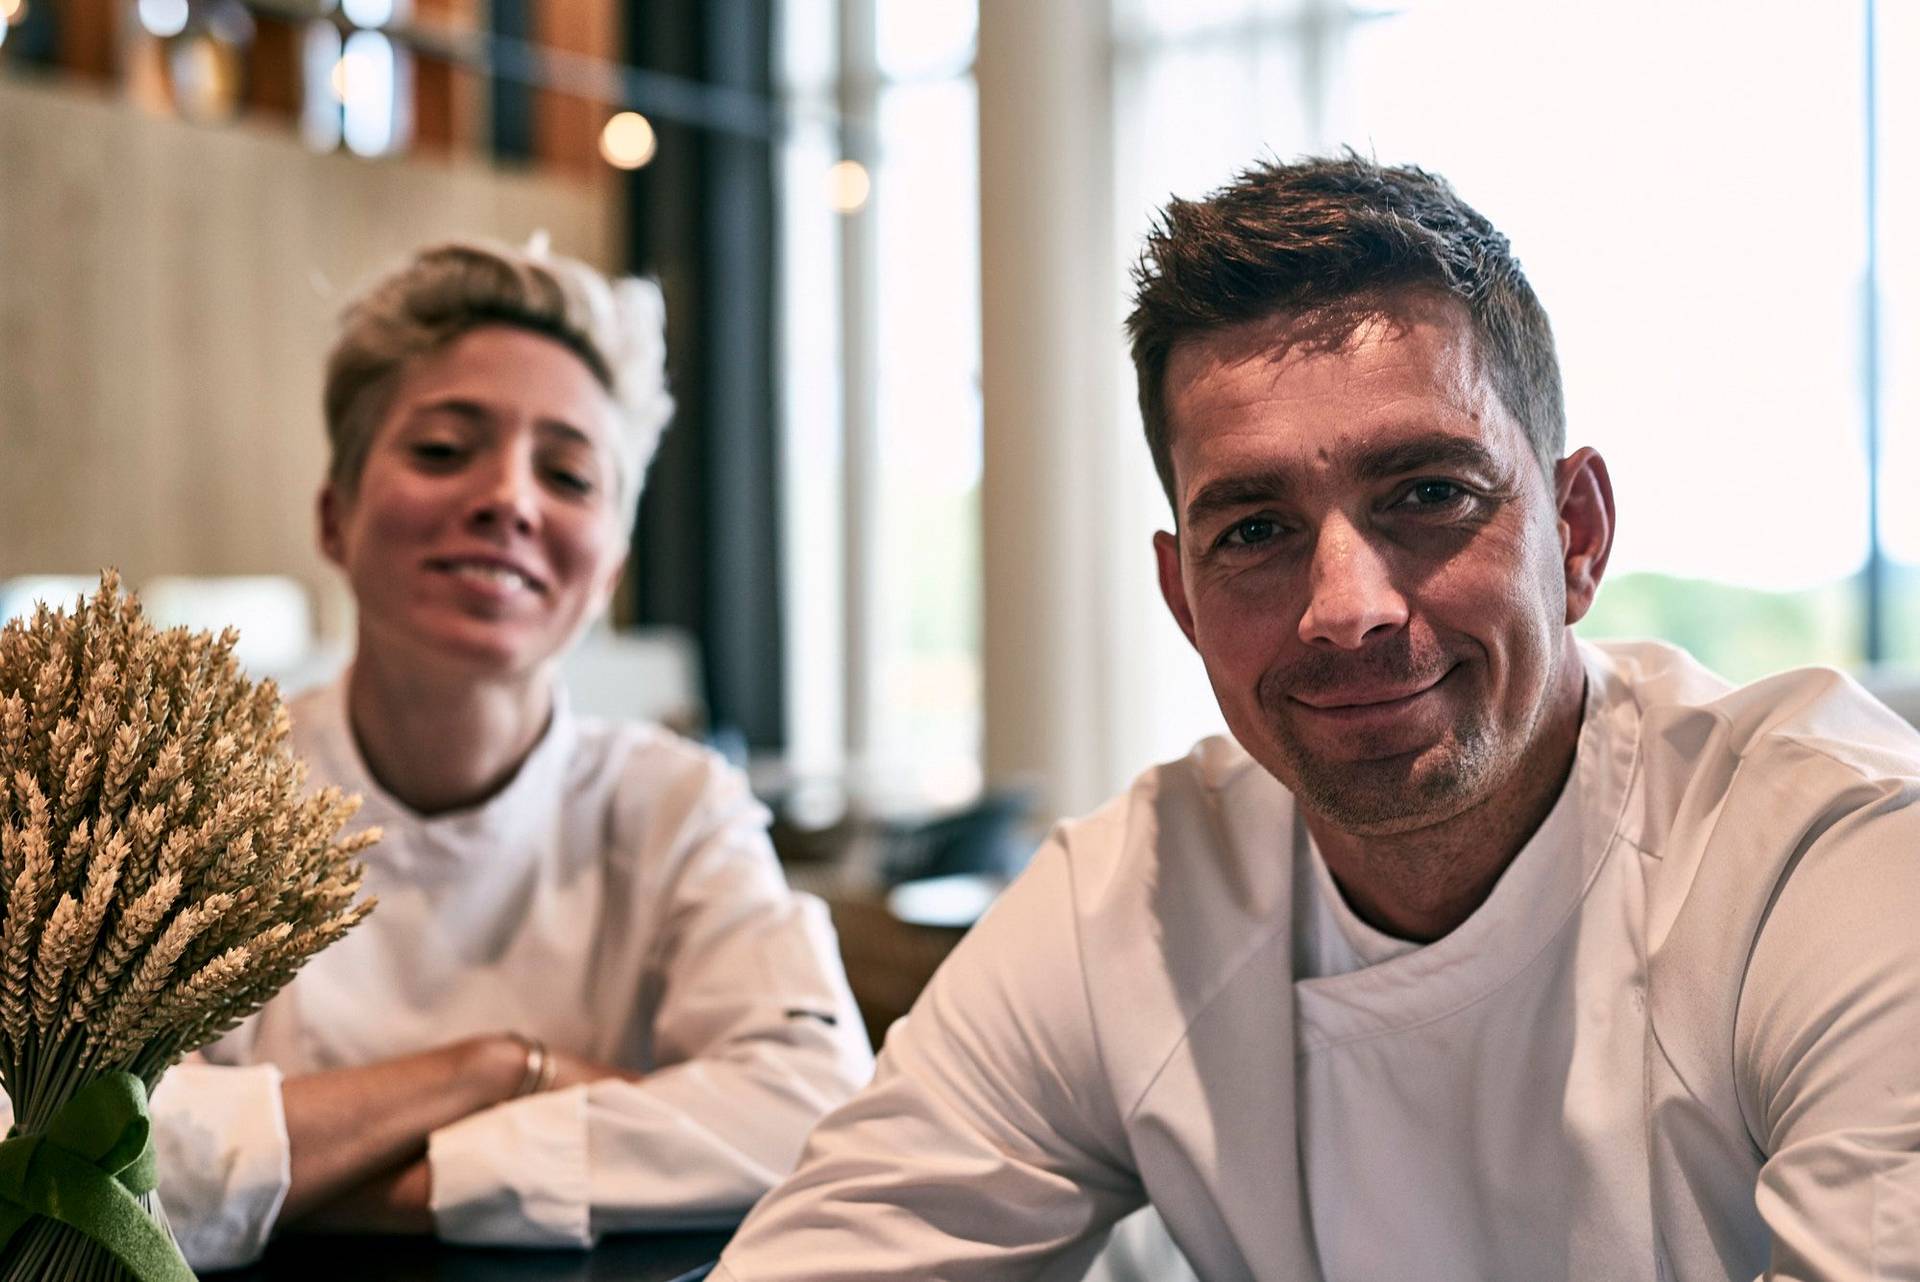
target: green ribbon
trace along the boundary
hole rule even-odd
[[[137,1198],[155,1188],[158,1178],[144,1083],[127,1072],[112,1072],[88,1082],[65,1104],[44,1132],[12,1135],[0,1144],[0,1250],[35,1216],[45,1216],[70,1226],[107,1249],[141,1282],[194,1282],[195,1277],[173,1241]]]

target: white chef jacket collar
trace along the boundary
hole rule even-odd
[[[1443,1016],[1490,993],[1527,966],[1572,918],[1621,830],[1637,751],[1639,716],[1634,698],[1606,656],[1597,649],[1577,642],[1587,673],[1584,715],[1572,771],[1552,811],[1501,876],[1491,895],[1465,922],[1443,938],[1360,970],[1301,982],[1296,987],[1303,1012],[1321,1035],[1339,1040],[1391,1031]],[[1333,913],[1352,915],[1327,877]],[[1313,851],[1296,845],[1296,857],[1317,858]]]
[[[554,796],[561,790],[578,731],[566,690],[557,680],[553,685],[551,714],[545,731],[509,782],[494,795],[475,806],[423,817],[382,787],[367,765],[351,728],[347,699],[351,667],[315,703],[325,720],[307,727],[318,756],[325,758],[322,774],[346,792],[357,793],[364,799],[354,827],[376,824],[390,829],[402,824],[419,839],[405,844],[410,849],[438,860],[461,860],[524,847],[545,827]],[[376,844],[367,854],[371,862],[380,863],[383,847]]]

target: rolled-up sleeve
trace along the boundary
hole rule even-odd
[[[160,1178],[159,1201],[188,1264],[204,1271],[249,1265],[261,1256],[290,1185],[290,1153],[281,1094],[282,1074],[274,1065],[230,1066],[212,1064],[196,1053],[162,1076],[151,1101],[152,1132]],[[10,1099],[0,1093],[0,1127],[12,1126],[13,1114]]]
[[[262,1254],[290,1184],[289,1146],[281,1093],[282,1073],[273,1065],[221,1066],[191,1057],[161,1078],[152,1100],[153,1134],[160,1172],[160,1198],[186,1260],[197,1269],[231,1268],[252,1262]]]
[[[656,1027],[662,1067],[639,1081],[608,1080],[588,1087],[589,1155],[596,1232],[735,1221],[795,1165],[807,1135],[823,1115],[849,1098],[871,1076],[872,1060],[860,1016],[846,986],[826,908],[812,897],[792,894],[780,883],[766,892],[710,885],[677,933],[681,940]]]
[[[586,1087],[519,1099],[478,1113],[432,1134],[427,1155],[431,1170],[431,1207],[439,1237],[460,1243],[537,1246],[585,1246],[591,1243],[588,1209],[592,1195],[587,1172],[589,1146]]]

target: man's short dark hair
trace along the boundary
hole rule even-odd
[[[1383,166],[1350,152],[1342,157],[1259,163],[1201,201],[1172,199],[1151,229],[1134,272],[1135,306],[1127,321],[1147,438],[1164,489],[1177,508],[1164,380],[1172,351],[1180,342],[1248,321],[1289,313],[1324,323],[1315,340],[1343,342],[1360,322],[1386,309],[1395,292],[1426,287],[1457,299],[1466,307],[1492,386],[1525,431],[1543,468],[1550,469],[1564,449],[1566,415],[1550,323],[1503,234],[1457,196],[1445,180],[1412,166]]]

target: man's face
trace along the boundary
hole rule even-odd
[[[1256,759],[1334,827],[1358,834],[1406,832],[1451,818],[1491,795],[1520,768],[1568,653],[1567,627],[1590,603],[1591,589],[1577,584],[1571,601],[1559,504],[1519,425],[1503,406],[1481,366],[1466,312],[1453,300],[1418,294],[1398,298],[1335,347],[1293,342],[1286,318],[1250,323],[1175,347],[1165,383],[1179,535],[1157,537],[1163,593],[1205,664],[1230,729]]]

